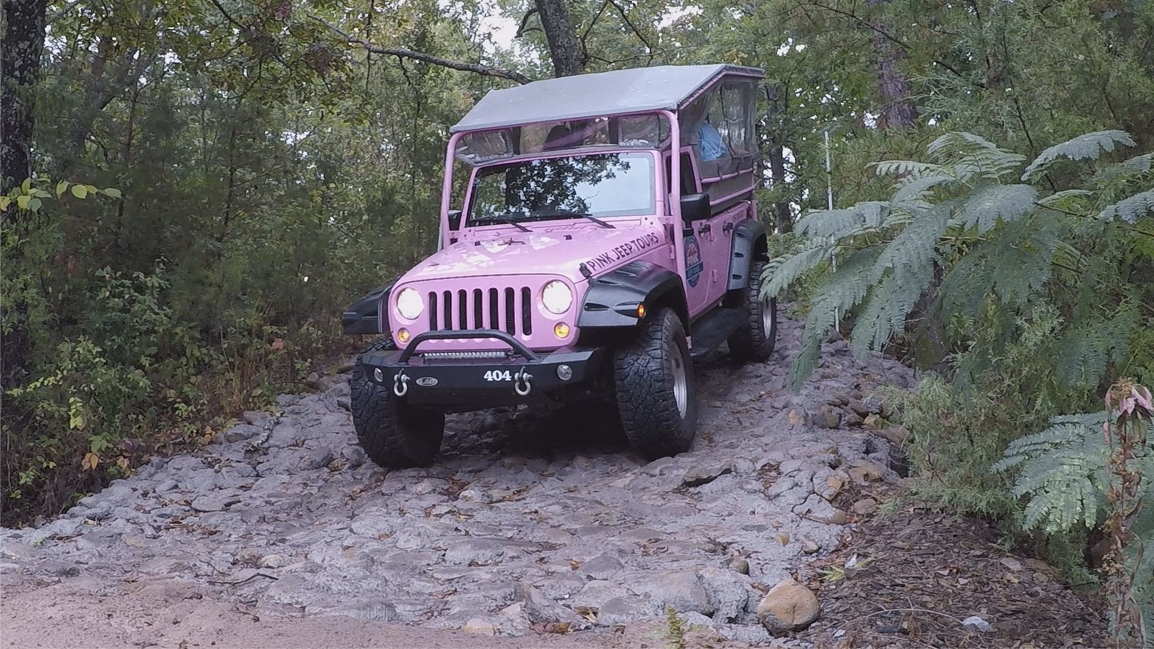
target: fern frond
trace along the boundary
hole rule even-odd
[[[1077,189],[1065,190],[1040,198],[1037,202],[1041,205],[1061,211],[1076,212],[1084,209],[1089,202],[1081,199],[1093,195],[1092,191]]]
[[[893,160],[891,161],[881,161],[873,163],[867,166],[872,167],[878,176],[886,175],[891,175],[901,177],[918,177],[924,175],[939,173],[942,169],[940,165],[935,164],[904,160]]]
[[[807,241],[805,249],[792,256],[772,259],[767,265],[762,278],[763,283],[760,294],[762,298],[775,297],[795,282],[803,275],[825,261],[836,248],[836,244],[825,238]]]
[[[822,281],[815,292],[811,309],[803,330],[802,351],[791,366],[790,381],[794,388],[799,387],[815,368],[820,359],[821,344],[828,331],[834,326],[836,314],[845,312],[859,303],[866,295],[871,285],[869,275],[881,250],[879,245],[856,251],[838,266],[837,270]]]
[[[1001,149],[991,142],[974,134],[962,132],[953,132],[942,135],[927,147],[927,153],[939,161],[953,160],[947,167],[952,175],[963,181],[967,181],[976,176],[994,180],[1020,166],[1025,160],[1024,156]]]
[[[970,154],[980,150],[993,151],[998,150],[997,146],[989,141],[977,135],[966,132],[950,132],[940,136],[928,145],[926,151],[932,157],[943,160],[948,159],[955,153]]]
[[[1120,130],[1107,130],[1084,134],[1045,149],[1025,170],[1021,177],[1021,181],[1026,181],[1038,171],[1059,158],[1066,158],[1074,161],[1092,159],[1098,159],[1103,152],[1113,152],[1118,145],[1131,146],[1137,145],[1129,134]]]
[[[933,188],[956,181],[956,177],[949,175],[936,174],[923,176],[900,183],[892,198],[892,203],[923,203],[927,193]]]
[[[1052,273],[1052,262],[1058,243],[1059,228],[1055,220],[1035,216],[1007,224],[997,237],[977,245],[958,261],[945,277],[941,289],[946,317],[958,314],[965,315],[975,313],[988,296],[995,296],[1002,304],[1023,305],[1042,288]]]
[[[1099,214],[1099,218],[1108,221],[1119,219],[1130,224],[1134,224],[1141,218],[1154,212],[1154,188],[1134,195],[1108,206]]]
[[[1092,178],[1092,182],[1099,184],[1119,178],[1128,178],[1148,172],[1154,163],[1154,154],[1143,154],[1129,159],[1119,164],[1107,166],[1101,170]]]
[[[940,238],[945,231],[954,202],[951,201],[937,205],[914,218],[889,244],[879,256],[871,275],[871,281],[878,282],[886,271],[892,269],[897,277],[902,280],[906,268],[922,266],[932,261]]]
[[[925,265],[907,269],[900,279],[894,274],[886,276],[870,294],[869,298],[860,312],[852,330],[852,342],[854,353],[860,356],[870,350],[881,351],[893,336],[903,331],[909,314],[933,276],[933,263],[926,263]]]
[[[987,232],[997,225],[998,221],[1011,222],[1030,212],[1037,197],[1037,192],[1032,186],[1019,184],[1005,185],[988,184],[979,186],[973,191],[962,209],[964,228],[968,229],[976,225],[980,233]]]
[[[826,210],[809,210],[796,224],[796,228],[799,233],[811,238],[842,238],[859,234],[864,230],[878,228],[890,205],[885,202],[863,202],[846,209]]]
[[[1104,496],[1105,474],[1110,450],[1100,429],[1105,419],[1104,412],[1056,417],[1045,431],[1020,438],[1009,444],[1002,459],[991,468],[996,472],[1003,472],[1013,468],[1019,469],[1013,490],[1015,496],[1030,498],[1025,510],[1024,526],[1028,529],[1040,527],[1050,533],[1071,529],[1078,525],[1094,527]]]

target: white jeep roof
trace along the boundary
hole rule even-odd
[[[725,73],[762,79],[765,73],[755,68],[716,64],[715,65],[663,66],[630,69],[541,80],[515,87],[490,91],[452,128],[451,132],[483,130],[540,122],[590,118],[618,114],[678,109],[701,89]]]

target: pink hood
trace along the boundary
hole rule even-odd
[[[491,275],[558,274],[576,283],[584,279],[580,269],[582,263],[595,275],[621,265],[664,244],[666,237],[661,227],[638,224],[616,224],[616,229],[606,229],[591,223],[571,223],[555,224],[532,222],[525,224],[532,232],[523,232],[510,228],[484,233],[475,240],[458,242],[436,253],[410,270],[399,283],[456,277],[473,277]]]

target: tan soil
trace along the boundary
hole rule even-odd
[[[167,580],[116,592],[94,581],[82,578],[51,586],[13,592],[5,591],[0,599],[0,647],[7,649],[141,649],[156,647],[179,649],[343,649],[366,648],[430,649],[663,649],[665,626],[661,620],[632,625],[626,629],[568,635],[547,634],[516,637],[490,637],[334,616],[315,616],[304,618],[263,618],[239,609],[237,605],[215,600],[193,581]],[[685,649],[745,649],[748,645],[725,641],[713,633],[696,630],[686,635]]]

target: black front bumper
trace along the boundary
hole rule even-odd
[[[606,357],[606,350],[602,348],[539,354],[529,350],[507,333],[493,330],[427,332],[414,337],[405,350],[368,352],[360,360],[369,379],[414,404],[469,407],[488,407],[545,401],[563,391],[589,385],[598,374]],[[424,341],[435,339],[473,339],[496,338],[509,345],[511,349],[497,357],[475,358],[458,357],[448,358],[421,354],[417,347]]]

